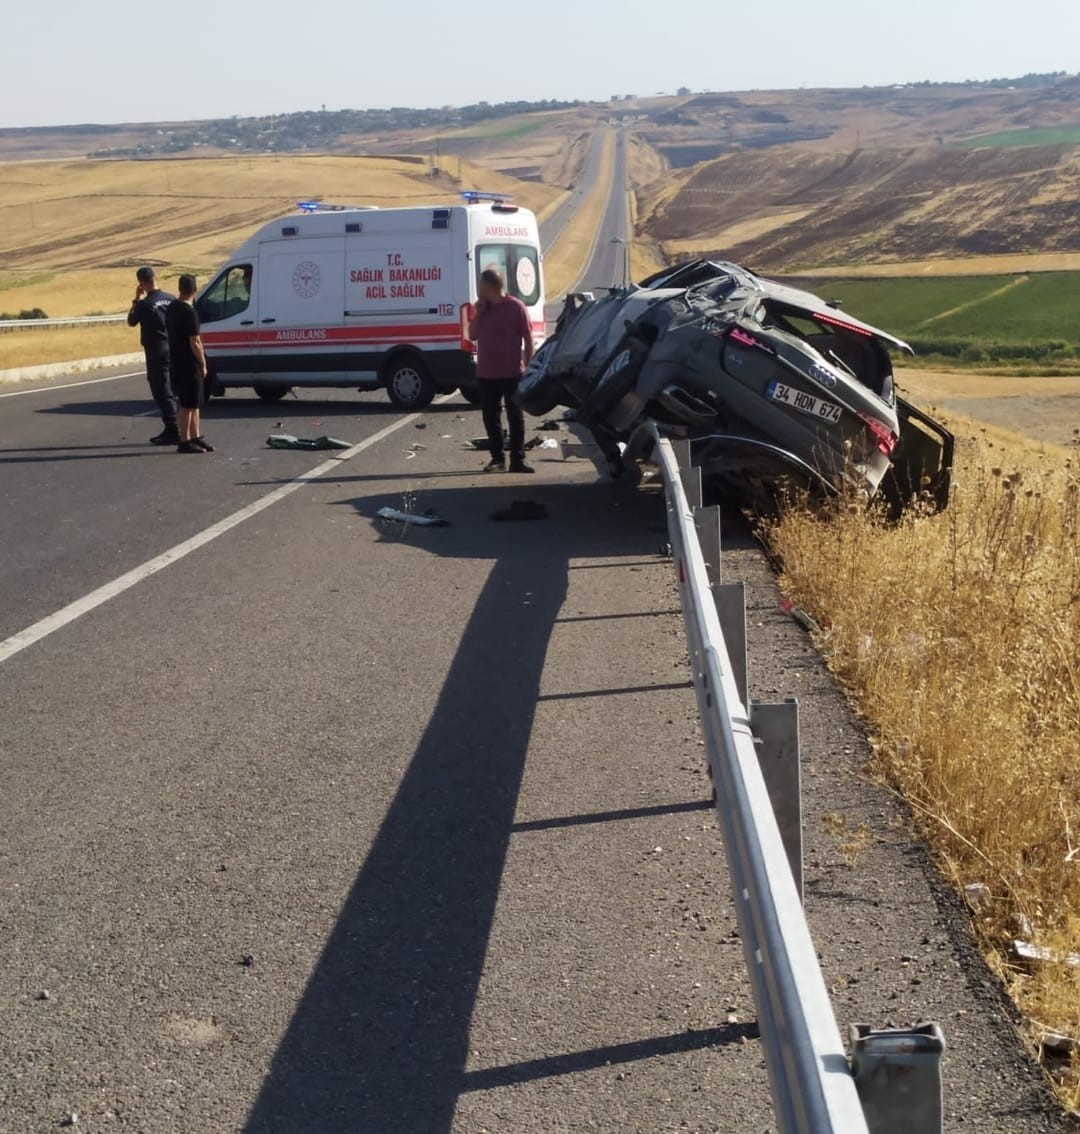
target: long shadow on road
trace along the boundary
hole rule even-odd
[[[383,539],[405,538],[446,559],[449,579],[456,559],[477,557],[494,562],[457,650],[434,711],[277,1052],[245,1127],[246,1134],[309,1131],[403,1131],[441,1134],[451,1129],[458,1095],[477,1086],[465,1078],[470,1024],[512,829],[549,639],[566,597],[571,560],[581,557],[640,557],[655,540],[646,527],[656,519],[656,505],[646,494],[619,496],[607,485],[530,486],[528,495],[547,504],[551,518],[530,524],[493,524],[488,514],[524,491],[519,487],[447,488],[424,492],[417,506],[454,519],[453,528],[386,530]],[[344,501],[370,518],[383,504],[400,505],[400,494]]]

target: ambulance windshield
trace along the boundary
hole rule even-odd
[[[527,306],[533,306],[540,301],[541,283],[538,250],[531,246],[514,244],[483,244],[478,247],[476,259],[478,284],[480,274],[491,267],[499,272],[506,283],[507,293],[517,298]]]

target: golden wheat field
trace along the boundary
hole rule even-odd
[[[783,587],[825,625],[819,644],[869,724],[884,773],[911,803],[948,873],[959,885],[987,887],[975,917],[987,953],[1037,1034],[1047,1029],[1080,1036],[1080,973],[1068,965],[1049,963],[1027,969],[1011,955],[1011,941],[1020,936],[1063,956],[1080,948],[1080,449],[1042,445],[970,422],[960,426],[954,502],[946,513],[890,525],[856,508],[825,519],[793,509],[767,533],[783,560]],[[1080,1101],[1080,1079],[1067,1074],[1058,1082],[1071,1106]]]
[[[40,308],[50,317],[125,312],[133,294],[133,269],[143,261],[158,265],[163,286],[171,286],[182,271],[193,270],[200,278],[212,272],[244,238],[272,217],[295,210],[297,199],[321,197],[330,202],[390,206],[424,202],[443,203],[456,200],[461,189],[479,187],[507,193],[542,217],[566,196],[561,187],[515,179],[463,160],[460,179],[430,178],[426,158],[257,156],[182,160],[10,162],[0,164],[0,314]],[[0,369],[104,355],[138,348],[129,330],[114,326],[0,334]]]

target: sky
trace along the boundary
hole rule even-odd
[[[129,0],[54,0],[42,5],[11,1],[0,34],[0,127],[196,119],[394,105],[431,106],[546,98],[595,100],[618,94],[650,95],[684,86],[697,90],[883,85],[910,81],[1009,77],[1031,72],[1080,71],[1080,4],[1075,0],[1032,0],[1020,6],[1000,0],[916,0],[885,6],[870,0],[780,0],[736,5],[717,0],[549,0],[537,6],[460,0],[219,0],[215,3],[132,4]]]

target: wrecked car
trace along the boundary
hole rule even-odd
[[[733,263],[699,260],[660,272],[637,286],[612,290],[598,300],[587,294],[568,297],[553,335],[540,348],[521,381],[518,398],[526,412],[543,417],[562,404],[593,434],[616,476],[633,471],[641,425],[655,421],[668,436],[688,439],[708,491],[762,511],[773,509],[779,496],[799,490],[817,496],[847,495],[866,502],[881,493],[895,515],[916,497],[933,511],[947,505],[954,439],[946,429],[896,394],[890,351],[912,352],[906,343],[851,316],[810,293],[767,280]]]

